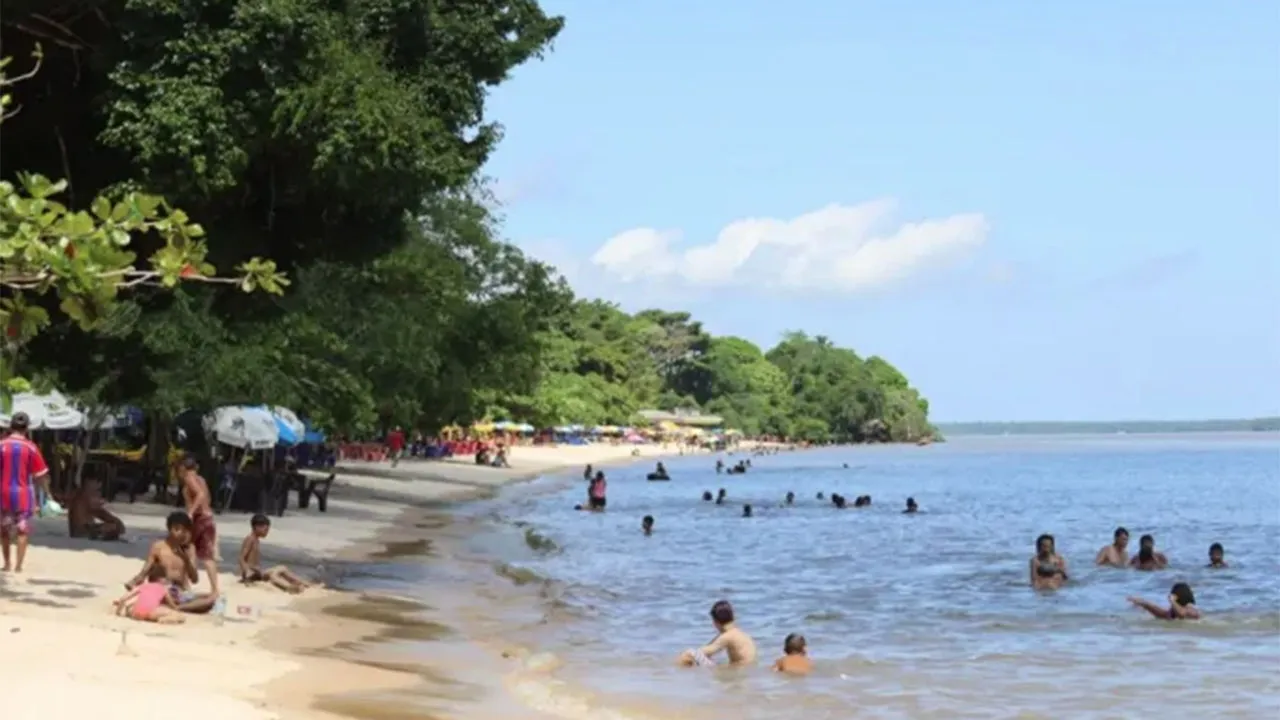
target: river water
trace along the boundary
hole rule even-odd
[[[609,510],[599,514],[573,511],[586,495],[582,478],[548,478],[469,509],[470,527],[456,536],[452,581],[476,588],[454,610],[469,633],[528,648],[563,663],[540,684],[525,681],[514,688],[530,705],[557,717],[714,719],[985,718],[1280,717],[1280,434],[960,438],[934,446],[853,447],[757,457],[747,475],[717,475],[708,456],[670,461],[671,483],[645,482],[646,466],[610,471]],[[720,598],[733,602],[742,627],[756,637],[765,667],[778,655],[788,632],[804,633],[817,669],[811,677],[791,680],[763,670],[681,670],[672,663],[678,653],[712,638],[708,609]],[[1166,571],[1146,573],[1093,567],[1093,557],[1118,525],[1131,531],[1133,551],[1140,535],[1151,532],[1172,566]],[[1036,593],[1027,586],[1027,564],[1037,534],[1051,532],[1071,568],[1071,583],[1057,592]],[[1197,623],[1163,623],[1128,605],[1125,596],[1137,594],[1162,604],[1175,580],[1190,582],[1206,619]],[[838,510],[816,493],[873,496],[871,508]],[[1207,550],[1213,541],[1225,544],[1229,570],[1206,570]],[[724,487],[730,499],[723,507],[701,501],[701,493]],[[643,515],[655,516],[656,532],[649,538],[639,532]],[[920,502],[919,515],[900,514],[908,495]],[[797,494],[794,507],[781,506],[787,491]],[[754,517],[742,518],[742,504],[753,504]]]

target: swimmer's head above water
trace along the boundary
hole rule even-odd
[[[1036,552],[1039,557],[1045,559],[1052,557],[1055,552],[1055,541],[1053,536],[1049,534],[1041,534],[1036,541]]]
[[[708,491],[704,491],[702,495],[702,501],[709,502],[713,500],[712,492]]]
[[[913,497],[908,497],[906,503],[906,513],[913,513],[918,511],[918,505]]]
[[[789,505],[793,504],[795,499],[795,493],[790,491],[786,493],[785,500],[786,504]]]
[[[1114,532],[1113,539],[1113,543],[1116,548],[1123,551],[1126,548],[1129,541],[1129,533],[1125,527],[1118,527]]]
[[[1213,542],[1209,548],[1209,567],[1226,567],[1227,565],[1224,558],[1225,552],[1224,548],[1221,543]]]
[[[731,604],[728,601],[723,600],[715,602],[710,611],[710,616],[715,626],[718,631],[723,631],[734,623],[735,619],[734,612]]]
[[[803,655],[807,654],[807,643],[805,637],[797,633],[792,633],[787,636],[784,641],[784,654],[789,655]]]
[[[753,512],[751,504],[745,504],[743,507],[743,517],[752,517],[752,512]]]
[[[1155,561],[1154,538],[1151,534],[1145,534],[1140,537],[1139,544],[1138,561],[1141,563],[1149,563]]]
[[[1184,606],[1195,605],[1196,601],[1193,591],[1187,583],[1183,582],[1178,582],[1171,587],[1169,599],[1171,603],[1175,603],[1180,606]]]
[[[642,529],[645,535],[649,535],[652,534],[654,523],[654,518],[650,515],[645,515],[642,520]]]

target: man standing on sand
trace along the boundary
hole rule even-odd
[[[198,464],[194,456],[188,455],[182,460],[181,471],[182,490],[187,512],[192,524],[191,540],[197,558],[201,563],[209,577],[212,594],[215,598],[219,595],[216,555],[217,551],[217,538],[216,527],[211,506],[211,500],[207,482],[199,473]]]
[[[37,445],[27,437],[30,420],[24,412],[13,413],[10,422],[10,434],[0,441],[0,546],[3,556],[3,572],[22,572],[29,541],[30,521],[39,509],[36,485],[48,496],[48,467]],[[14,532],[17,536],[16,565],[11,564],[11,542]]]

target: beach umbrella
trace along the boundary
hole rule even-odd
[[[243,449],[260,450],[274,447],[280,440],[282,424],[278,423],[275,416],[264,407],[230,406],[216,409],[204,417],[203,422],[204,431],[213,437],[217,442]]]
[[[45,394],[39,394],[26,392],[13,395],[12,413],[22,412],[28,415],[30,422],[29,427],[33,430],[63,430],[84,428],[85,420],[84,414],[73,406],[65,396],[55,390]],[[7,428],[12,414],[0,414],[0,424]]]
[[[299,440],[303,439],[307,431],[307,427],[304,421],[302,421],[296,413],[290,409],[280,406],[270,406],[268,409],[278,422],[287,427],[291,435]]]
[[[307,425],[303,437],[303,442],[306,444],[323,444],[326,440],[326,434]]]
[[[491,422],[482,422],[484,421],[473,424],[471,428],[473,432],[480,433],[490,433],[494,431],[496,426]]]
[[[516,426],[516,431],[523,433],[531,433],[535,432],[536,428],[532,425],[527,423],[521,423]]]

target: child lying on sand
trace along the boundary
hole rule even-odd
[[[166,572],[163,566],[157,565],[152,567],[145,582],[135,587],[113,603],[117,615],[126,614],[134,620],[167,624],[179,624],[185,621],[170,593],[170,585],[166,579]]]

